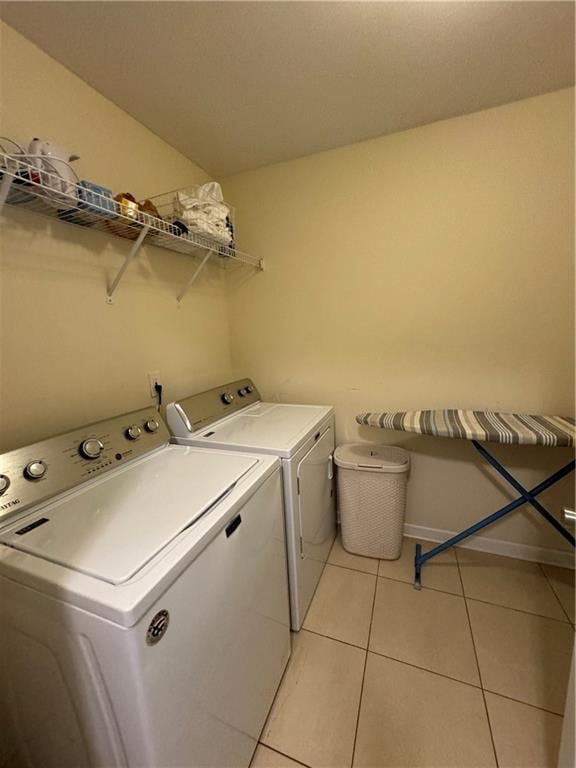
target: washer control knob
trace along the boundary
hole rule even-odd
[[[137,425],[132,425],[126,430],[125,434],[126,438],[133,441],[139,439],[142,433],[141,428]]]
[[[222,394],[221,399],[224,404],[231,404],[234,399],[234,395],[230,393],[226,393]]]
[[[151,418],[146,421],[144,425],[145,430],[150,433],[155,433],[158,429],[159,428],[159,424],[156,420]]]
[[[238,390],[238,395],[241,397],[245,397],[247,393],[247,392],[246,388],[242,388]]]
[[[10,485],[10,479],[5,475],[0,475],[0,497],[7,490]]]
[[[250,394],[254,391],[254,387],[251,385],[247,385],[245,389],[246,393],[246,394]]]
[[[45,474],[47,470],[46,464],[41,460],[35,460],[28,463],[25,468],[24,473],[25,477],[30,480],[34,480],[41,479]]]
[[[103,444],[99,439],[95,438],[88,438],[81,443],[80,448],[80,452],[82,456],[88,459],[94,459],[98,458],[101,454],[104,448]]]

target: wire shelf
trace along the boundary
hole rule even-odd
[[[243,264],[258,270],[264,269],[262,260],[209,237],[191,231],[185,232],[171,221],[142,210],[142,204],[119,201],[98,191],[98,186],[82,181],[72,182],[59,173],[53,161],[51,170],[40,167],[33,155],[15,154],[10,155],[0,152],[0,210],[4,204],[34,212],[68,224],[104,232],[111,235],[134,241],[135,245],[108,291],[109,300],[130,261],[134,258],[140,246],[146,243],[181,254],[203,258],[200,268],[194,273],[194,279],[211,256],[216,255],[223,266],[230,263]],[[188,284],[177,300],[182,298]]]

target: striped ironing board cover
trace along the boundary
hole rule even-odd
[[[506,444],[537,445],[552,447],[570,447],[575,445],[576,433],[575,419],[571,417],[536,415],[482,411],[448,409],[450,410],[422,410],[374,413],[370,412],[360,414],[355,418],[359,424],[387,429],[399,430],[427,435]]]

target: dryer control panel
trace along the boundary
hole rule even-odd
[[[234,413],[261,400],[259,392],[251,379],[241,379],[197,394],[175,403],[168,404],[167,415],[168,424],[176,435],[181,435],[183,430],[189,433],[193,433],[226,416]]]
[[[153,407],[144,409],[86,426],[4,454],[0,454],[0,525],[8,518],[26,509],[107,472],[123,463],[146,454],[169,442],[169,434],[166,426]]]

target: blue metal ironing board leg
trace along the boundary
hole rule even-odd
[[[576,463],[574,459],[531,490],[526,490],[489,452],[484,446],[473,439],[472,443],[485,460],[489,462],[507,482],[519,492],[520,496],[497,511],[423,554],[421,544],[416,544],[415,557],[415,587],[420,590],[421,584],[421,569],[426,561],[448,549],[526,503],[531,504],[572,546],[576,546],[576,538],[558,522],[536,499],[538,495],[575,470]]]

